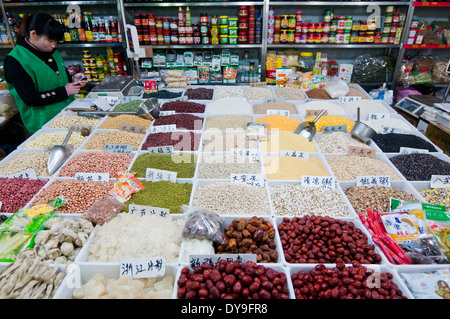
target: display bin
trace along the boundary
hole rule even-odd
[[[71,117],[80,118],[80,120],[74,122],[79,122],[80,124],[88,126],[92,126],[92,129],[99,127],[104,120],[105,116],[98,118],[99,119],[87,117],[80,115],[76,114],[78,113],[74,111],[61,111],[60,113],[56,115],[53,119],[46,123],[42,128],[45,129],[68,129],[68,128],[71,123],[66,123],[68,124],[67,126],[59,125],[60,118],[64,116]],[[87,119],[85,121],[81,120],[83,119]],[[90,122],[96,122],[94,123],[90,124],[92,123]]]
[[[393,276],[392,280],[398,287],[402,292],[403,295],[410,299],[414,299],[411,293],[397,272],[388,266],[384,265],[362,265],[370,269],[373,269],[375,273],[373,276],[378,272],[383,274],[386,273],[391,273]],[[315,268],[317,264],[313,264],[309,265],[301,264],[303,265],[292,265],[287,268],[289,279],[290,288],[294,293],[293,299],[296,299],[292,279],[292,275],[296,274],[301,271],[309,272]],[[336,266],[329,264],[325,264],[326,268],[333,268]],[[376,288],[377,280],[375,277],[373,281]]]
[[[236,161],[234,161],[235,157],[235,153],[231,151],[227,151],[223,152],[204,152],[200,153],[198,164],[196,172],[196,179],[200,181],[215,181],[213,180],[222,181],[230,181],[230,176],[223,178],[214,177],[210,178],[204,178],[198,175],[204,164],[216,164],[220,165],[222,163],[227,164],[228,158],[233,159],[232,163],[240,164],[241,163],[248,163],[251,159],[247,160],[247,156],[246,158],[245,155],[240,156]],[[263,174],[263,170],[262,163],[260,159],[259,152],[256,160],[260,170],[258,173],[250,173],[243,171],[238,171],[230,172],[230,174]]]
[[[206,106],[209,101],[210,103],[210,100],[189,100],[183,101],[183,100],[180,102],[186,102],[191,103],[191,102],[200,104],[205,106],[205,111],[203,112],[186,112],[188,111],[182,112],[175,112],[176,114],[181,113],[192,113],[198,115],[198,114],[202,114],[206,112]],[[174,99],[169,99],[161,100],[160,103],[160,109],[163,111],[167,111],[169,110],[164,110],[164,105],[167,103],[178,101],[180,98],[176,98]]]
[[[268,99],[275,99],[275,94],[272,86],[269,86],[265,88],[252,87],[244,86],[244,96],[242,96],[248,100],[246,101],[260,101],[264,102]],[[251,93],[254,92],[256,93]]]
[[[341,216],[337,217],[329,215],[325,215],[332,217],[346,220],[350,220],[357,219],[358,217],[352,206],[345,195],[340,185],[340,183],[336,182],[336,187],[335,192],[341,197],[347,208],[347,216]],[[269,196],[271,195],[271,188],[276,186],[291,185],[297,186],[300,185],[296,182],[288,181],[270,181],[266,184],[268,184],[268,188]],[[274,218],[292,217],[296,216],[300,217],[304,214],[296,214],[294,215],[277,213],[277,211],[275,207],[272,199],[271,198],[270,203]],[[325,200],[324,198],[320,200]],[[320,216],[325,216],[324,214]]]
[[[194,113],[184,113],[180,114],[166,115],[162,117],[170,117],[175,115],[179,117],[182,116],[190,116],[198,118],[202,119],[201,120],[201,124],[198,119],[195,119],[193,124],[194,128],[195,129],[189,129],[182,127],[178,126],[175,122],[176,127],[176,131],[190,131],[198,133],[202,133],[205,123],[205,116],[204,114]],[[151,125],[147,131],[153,132],[152,131],[152,129],[163,125],[155,125],[155,121],[152,121]]]
[[[24,150],[45,150],[46,148],[50,149],[54,144],[39,144],[36,146],[32,144],[27,144],[33,141],[37,138],[41,138],[41,134],[45,134],[52,137],[52,133],[61,134],[61,138],[60,142],[62,143],[68,132],[68,129],[46,129],[42,128],[35,133],[17,147],[17,149]],[[90,137],[81,137],[78,143],[74,145],[71,141],[73,141],[73,133],[66,145],[70,149],[76,150],[74,149],[82,148],[86,141]],[[63,132],[61,133],[55,133],[57,132]]]
[[[433,152],[428,152],[433,154],[436,153],[443,153],[443,151],[430,140],[423,134],[416,129],[416,130],[409,131],[401,133],[398,134],[413,135],[419,137],[430,144],[437,150]],[[387,155],[392,153],[400,153],[398,152],[383,152],[379,147],[375,141],[371,141],[370,145],[378,148],[380,152],[382,152]],[[415,147],[410,147],[413,148]]]
[[[287,279],[286,284],[288,289],[289,299],[294,299],[293,296],[293,291],[289,285],[288,270],[284,265],[280,264],[274,264],[262,263],[257,265],[263,265],[266,268],[270,268],[280,273],[284,273],[286,275]],[[186,267],[190,268],[186,265],[180,265],[177,272],[175,285],[173,299],[178,299],[177,293],[178,289],[178,286],[177,281],[181,274],[181,271]],[[191,274],[193,270],[191,268]]]
[[[432,272],[437,270],[444,271],[449,271],[450,269],[449,264],[434,264],[432,265],[422,265],[394,266],[393,271],[398,275],[396,276],[400,279],[400,283],[405,287],[405,292],[407,292],[411,299],[423,299],[417,295],[413,287],[409,286],[408,282],[405,280],[404,275],[419,273]],[[438,299],[444,299],[446,298],[439,297],[436,293],[435,298]],[[425,287],[433,283],[423,283],[424,287]],[[424,298],[426,299],[432,299],[428,294],[428,298]]]
[[[303,102],[307,100],[307,96],[304,89],[301,87],[295,90],[299,90],[300,93],[297,99],[291,99],[289,95],[287,95],[288,97],[281,92],[284,88],[283,87],[271,86],[270,86],[273,90],[275,99],[276,98],[285,98],[286,101],[292,103],[296,103]],[[303,98],[300,98],[302,94],[303,94]],[[290,89],[288,86],[287,89]]]
[[[187,98],[189,102],[190,101],[203,101],[203,102],[207,101],[214,100],[214,92],[215,86],[213,85],[188,85],[184,91],[182,97]],[[206,99],[208,98],[202,99],[189,99],[188,95],[188,91],[193,89],[194,90],[199,89],[203,89],[212,90],[212,94],[211,99]]]
[[[75,289],[84,285],[97,274],[101,274],[106,280],[111,279],[119,279],[121,275],[121,262],[113,263],[83,263],[72,264],[68,269],[68,273],[62,283],[56,294],[54,295],[53,299],[73,299],[73,294]],[[177,272],[178,265],[173,263],[167,263],[165,266],[165,275],[173,277],[175,282],[175,276]]]
[[[190,161],[191,157],[192,156],[196,156],[195,170],[193,176],[188,178],[179,178],[177,175],[177,182],[190,181],[191,181],[196,178],[197,178],[198,171],[199,159],[200,156],[198,151],[185,151],[187,152],[181,151],[174,151],[170,154],[166,154],[166,155],[170,155],[174,163]],[[145,150],[141,150],[141,151],[136,152],[133,159],[131,163],[130,162],[129,170],[133,171],[132,169],[137,159],[141,156],[146,154],[150,154],[150,152]],[[145,181],[145,177],[138,174],[139,175],[135,175],[140,179],[144,179]],[[162,168],[149,167],[147,168],[151,168],[160,169]]]
[[[348,151],[343,153],[337,152],[335,152],[327,153],[322,150],[320,146],[320,143],[317,142],[317,138],[328,133],[319,132],[315,134],[314,140],[317,145],[318,153],[320,153],[324,155],[325,156],[335,156],[339,155],[348,154]],[[383,153],[379,147],[372,141],[367,144],[365,144],[365,147],[373,150],[377,153],[375,154],[379,154]],[[348,135],[351,136],[351,132],[347,132]],[[355,139],[355,141],[360,142],[359,140]],[[361,146],[354,146],[357,147],[363,147]]]
[[[243,86],[226,86],[216,85],[214,89],[214,93],[213,100],[217,100],[223,98],[228,97],[245,98],[245,87]]]
[[[376,153],[374,159],[379,161],[383,163],[388,167],[392,169],[399,177],[399,179],[395,180],[391,178],[391,183],[397,181],[403,181],[407,180],[405,178],[400,172],[389,160],[385,154],[381,153]],[[333,157],[337,157],[348,156],[350,155],[346,155],[338,154],[337,155],[331,154],[326,154],[325,156],[324,154],[325,160],[326,160],[328,165],[330,165],[330,170],[335,177],[334,171],[333,173],[332,170],[331,166],[328,162],[329,158]],[[347,182],[352,180],[346,180],[348,181],[336,179],[340,182]],[[364,175],[375,175],[373,174],[368,173]]]
[[[324,108],[319,107],[320,103],[324,105],[328,115],[332,115],[349,116],[346,112],[343,105],[339,100],[331,99],[332,100],[312,99],[309,98],[304,101],[298,102],[297,107],[299,112],[304,118],[306,115],[306,110],[315,110],[319,111]],[[333,104],[339,107],[334,110],[330,104]],[[327,108],[328,105],[328,110]]]
[[[5,165],[13,164],[17,161],[17,157],[25,153],[33,153],[43,154],[47,152],[42,149],[16,149],[9,154],[1,160],[0,165],[0,169]],[[30,169],[34,169],[38,178],[50,178],[51,176],[47,170],[47,160],[44,164],[43,167],[39,168],[38,164],[34,165],[33,166],[35,158],[31,159],[25,166],[27,167],[23,170]],[[19,168],[12,171],[7,174],[0,174],[0,177],[8,177],[9,175],[18,173],[23,171],[19,165]],[[44,159],[49,157],[47,155]],[[42,168],[42,172],[38,172],[41,170]]]

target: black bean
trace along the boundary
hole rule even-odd
[[[144,92],[143,98],[145,99],[149,98],[168,99],[177,98],[181,96],[183,92],[173,92],[166,90],[161,90],[157,92],[145,93]]]
[[[399,152],[401,147],[405,147],[419,149],[425,149],[431,152],[437,152],[436,148],[429,142],[419,136],[410,134],[387,133],[389,134],[378,134],[372,139],[382,151],[386,153],[395,153]]]
[[[450,163],[437,157],[430,154],[422,153],[418,154],[413,154],[397,155],[389,159],[395,166],[403,175],[407,180],[412,181],[429,181],[432,175],[450,175]]]

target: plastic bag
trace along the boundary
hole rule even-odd
[[[326,84],[324,88],[331,98],[333,99],[345,96],[347,96],[349,92],[349,87],[347,83],[343,80],[342,80],[337,77],[327,77],[326,80]]]
[[[430,211],[426,211],[425,214],[427,227],[429,232],[434,236],[438,244],[440,250],[443,255],[450,261],[450,214],[446,212]]]
[[[208,239],[220,244],[223,244],[223,241],[221,229],[221,222],[220,215],[213,211],[207,209],[197,208],[191,208],[185,205],[180,208],[187,215],[187,219],[182,232],[182,237],[186,239],[187,238],[193,238]]]
[[[419,271],[410,273],[408,272],[401,273],[401,276],[405,282],[407,286],[413,295],[417,299],[450,299],[450,274],[448,269],[439,269],[441,270],[427,271]]]
[[[81,217],[85,219],[97,224],[102,225],[107,222],[114,218],[116,214],[123,210],[126,206],[126,205],[111,197],[99,199],[89,208],[87,210]]]

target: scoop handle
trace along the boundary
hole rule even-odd
[[[65,138],[62,143],[62,146],[65,146],[69,139],[72,134],[73,131],[71,130],[69,130]]]
[[[321,116],[325,113],[326,109],[323,109],[316,117],[312,122],[314,124],[319,120]]]

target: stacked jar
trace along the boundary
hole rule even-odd
[[[419,20],[419,18],[413,18],[411,24],[407,40],[407,44],[422,44],[423,40],[423,32],[422,30],[418,30]]]
[[[239,7],[238,16],[238,43],[241,44],[248,44],[249,42],[249,18],[250,16],[249,11],[249,7],[247,6],[241,6]],[[253,19],[254,17],[254,6],[253,8]]]
[[[233,18],[228,18],[228,40],[229,44],[238,44],[238,35],[239,37],[238,30],[238,18]]]
[[[201,13],[200,16],[200,28],[201,44],[210,44],[210,39],[209,22],[209,18],[207,14],[208,13]]]
[[[220,44],[229,44],[229,31],[228,16],[227,16],[224,15],[219,17],[219,34],[220,32],[219,40]],[[211,42],[214,44],[217,44],[213,42]]]
[[[394,6],[387,6],[386,9],[384,22],[382,30],[382,38],[381,43],[386,44],[399,44],[400,42],[403,27],[400,26],[400,12],[394,12]]]

